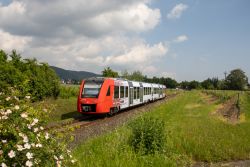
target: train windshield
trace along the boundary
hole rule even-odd
[[[96,81],[92,80],[90,81],[85,81],[84,86],[82,93],[82,97],[89,98],[97,98],[98,96],[103,82],[99,81]]]

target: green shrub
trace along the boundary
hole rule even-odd
[[[153,154],[157,152],[162,152],[164,148],[164,143],[166,142],[164,124],[163,120],[154,117],[148,116],[141,116],[130,123],[129,125],[132,131],[132,134],[130,138],[129,143],[133,148],[136,152],[138,152],[142,154]]]
[[[36,109],[36,110],[28,105],[31,97],[27,95],[25,100],[18,99],[19,93],[11,89],[10,93],[6,93],[0,92],[0,159],[0,166],[73,166],[74,161],[71,157],[70,152],[66,150],[66,146],[59,141],[56,137],[56,132],[52,133],[46,132],[44,127],[47,119],[48,111],[44,109]]]
[[[51,97],[51,96],[56,98],[59,94],[59,79],[55,72],[50,68],[48,64],[44,63],[40,63],[35,59],[21,59],[21,56],[14,51],[8,56],[4,51],[0,50],[0,91],[3,92],[10,87],[15,87],[15,89],[19,90],[21,94],[19,95],[24,96],[28,94],[33,98],[30,100],[35,101],[40,100],[46,97]]]

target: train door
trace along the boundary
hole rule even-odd
[[[143,101],[143,87],[142,83],[138,83],[140,84],[139,95],[140,99],[140,103],[144,102]]]
[[[151,96],[152,100],[154,100],[153,96],[154,92],[154,89],[152,85],[151,90]]]
[[[161,90],[159,86],[158,88],[158,95],[159,99],[161,95]]]
[[[132,82],[128,82],[129,88],[129,106],[133,105],[133,101],[134,93],[133,86]]]

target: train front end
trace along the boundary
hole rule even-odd
[[[113,103],[112,102],[112,96],[111,96],[113,92],[112,87],[112,80],[107,79],[103,78],[91,78],[89,79],[83,80],[80,89],[78,97],[77,108],[78,112],[82,113],[83,114],[104,114],[109,113]]]

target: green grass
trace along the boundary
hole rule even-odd
[[[79,166],[184,166],[190,164],[191,161],[199,161],[214,162],[230,160],[246,159],[250,159],[250,99],[249,95],[243,94],[241,97],[241,111],[245,116],[245,121],[239,124],[233,125],[223,122],[210,113],[215,110],[219,106],[216,104],[209,104],[202,97],[200,91],[192,91],[180,94],[177,98],[166,103],[158,107],[154,111],[147,114],[157,117],[165,121],[166,126],[165,128],[167,136],[165,142],[166,142],[164,152],[156,154],[143,156],[135,153],[129,145],[128,140],[131,133],[130,127],[126,125],[113,132],[107,134],[90,140],[78,146],[74,151],[74,155],[78,160]]]
[[[72,97],[77,97],[79,93],[79,85],[66,85],[62,84],[61,86],[60,84],[60,92],[59,97],[62,98],[66,99]]]
[[[237,96],[240,92],[241,95],[242,91],[237,91],[221,90],[203,90],[202,92],[207,94],[210,95],[217,97],[220,100],[218,101],[222,103],[232,98],[233,97]]]
[[[53,98],[47,99],[43,101],[35,103],[35,107],[40,107],[48,109],[49,113],[49,122],[56,122],[64,120],[70,120],[75,118],[76,117],[81,116],[81,114],[77,112],[77,97],[70,97],[66,99],[62,98],[54,99]]]
[[[64,120],[71,120],[77,117],[81,116],[81,114],[77,112],[77,100],[79,89],[79,85],[61,85],[60,88],[60,94],[58,99],[48,98],[42,101],[40,101],[32,104],[36,107],[41,107],[43,110],[44,108],[48,109],[49,113],[49,122],[56,122]]]

